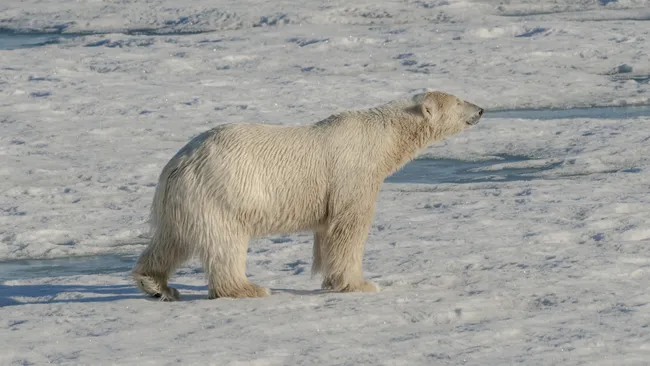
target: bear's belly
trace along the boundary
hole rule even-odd
[[[319,184],[303,180],[292,180],[270,185],[260,181],[241,184],[231,197],[240,197],[237,201],[231,200],[230,205],[232,212],[243,225],[249,228],[251,236],[258,236],[276,233],[291,232],[311,229],[322,223],[326,214],[326,199],[325,184]]]
[[[227,164],[219,164],[208,169],[209,174],[201,174],[204,181],[200,186],[208,187],[206,204],[211,205],[224,215],[223,219],[234,220],[247,230],[249,235],[254,236],[300,231],[312,229],[323,223],[326,213],[328,180],[322,170],[298,164],[293,166],[288,170],[283,168],[283,164],[279,162],[262,164],[233,159]]]

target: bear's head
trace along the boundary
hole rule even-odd
[[[475,104],[462,100],[453,95],[436,91],[414,95],[413,100],[417,105],[418,112],[422,114],[427,121],[432,124],[433,129],[447,135],[459,132],[468,127],[477,124],[482,115],[484,110]]]

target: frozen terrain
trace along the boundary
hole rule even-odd
[[[512,1],[397,0],[381,1],[193,1],[182,7],[172,0],[131,1],[5,0],[0,5],[0,346],[0,365],[44,364],[387,365],[647,365],[650,359],[650,9],[650,0]],[[253,281],[273,289],[273,296],[263,299],[209,301],[200,266],[190,261],[172,280],[186,301],[166,304],[144,298],[129,282],[129,269],[147,241],[147,214],[159,172],[168,159],[194,135],[219,123],[253,121],[291,125],[313,123],[338,111],[372,106],[427,89],[448,90],[489,110],[479,125],[426,150],[424,155],[385,181],[364,258],[365,273],[383,288],[378,294],[337,294],[318,291],[320,280],[310,276],[312,234],[302,233],[261,238],[251,243],[248,271]]]

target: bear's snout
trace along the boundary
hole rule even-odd
[[[466,106],[466,109],[468,118],[466,122],[469,125],[473,125],[477,124],[482,116],[484,109],[474,104],[467,102],[465,102]]]

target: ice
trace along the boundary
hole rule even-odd
[[[650,117],[650,105],[641,105],[639,106],[596,107],[586,108],[556,109],[522,109],[495,111],[490,111],[485,114],[484,118],[502,118],[525,119],[534,119],[538,120],[580,118],[587,119],[628,119],[640,117]]]
[[[132,255],[99,255],[97,256],[89,256],[61,257],[53,259],[28,259],[5,261],[0,263],[0,277],[4,280],[31,279],[45,277],[60,277],[77,275],[82,274],[100,274],[124,272],[130,270],[136,258]]]
[[[3,32],[0,28],[0,50],[11,50],[21,48],[35,47],[58,43],[60,39],[65,36],[60,35],[54,35],[45,33],[41,34],[18,34]]]
[[[424,0],[390,1],[193,1],[187,4],[169,0],[133,2],[6,0],[0,6],[0,339],[0,364],[212,364],[225,365],[416,364],[644,365],[650,357],[650,197],[650,93],[649,34],[650,1]],[[373,106],[428,89],[444,90],[481,105],[488,112],[477,126],[424,150],[423,155],[386,180],[381,192],[364,259],[365,274],[383,288],[378,294],[339,294],[320,291],[320,279],[310,277],[312,234],[295,233],[252,240],[246,269],[252,281],[273,289],[271,298],[209,301],[199,262],[191,260],[171,280],[185,301],[166,304],[144,298],[130,283],[129,269],[148,241],[147,214],[161,167],[191,138],[220,123],[252,121],[291,125],[312,123],[339,111]]]

